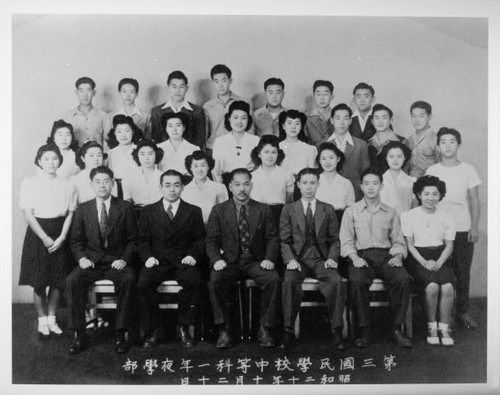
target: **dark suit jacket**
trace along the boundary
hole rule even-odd
[[[183,136],[187,141],[201,148],[205,147],[206,137],[206,125],[205,114],[203,108],[188,101],[188,104],[192,107],[193,111],[183,108],[180,110],[188,116],[188,124]],[[162,128],[161,121],[162,115],[166,113],[171,113],[173,110],[169,107],[165,109],[161,108],[166,104],[163,103],[152,108],[151,113],[151,137],[157,144],[168,139],[168,136],[164,128]]]
[[[282,211],[280,219],[280,234],[281,250],[284,263],[286,264],[293,259],[297,260],[305,242],[306,222],[304,211],[301,199],[295,202],[285,205]],[[315,214],[314,212],[315,231],[320,250],[325,260],[330,258],[337,262],[339,257],[340,250],[339,233],[339,226],[335,211],[332,205],[317,200]]]
[[[80,204],[77,209],[73,220],[70,245],[75,259],[78,261],[82,258],[85,257],[96,263],[100,262],[109,264],[118,259],[124,259],[129,265],[133,264],[136,256],[136,247],[137,225],[135,212],[132,204],[112,196],[108,215],[107,244],[106,249],[101,239],[96,199]]]
[[[155,203],[144,207],[141,214],[139,226],[139,234],[137,243],[140,259],[143,264],[150,257],[155,257],[160,261],[160,265],[167,265],[171,264],[180,265],[180,261],[186,256],[190,255],[199,263],[203,256],[205,232],[201,208],[185,202],[181,200],[177,211],[173,221],[170,220],[164,208],[162,199]]]
[[[349,131],[353,136],[362,139],[367,143],[373,135],[374,135],[376,131],[372,123],[372,117],[373,116],[369,115],[365,125],[365,129],[361,129],[360,121],[358,116],[353,116]]]
[[[207,226],[206,251],[210,261],[211,267],[217,261],[223,259],[229,264],[233,264],[237,261],[239,253],[239,230],[236,210],[236,206],[233,199],[227,201],[216,205],[212,209]],[[250,199],[248,206],[248,215],[250,242],[250,250],[256,260],[262,260],[267,259],[276,264],[279,252],[279,247],[278,230],[272,216],[271,209],[266,205]]]
[[[345,156],[345,160],[342,169],[339,173],[343,176],[351,181],[354,187],[356,197],[356,201],[360,200],[363,196],[360,187],[360,177],[364,170],[370,167],[370,162],[368,144],[361,139],[353,136],[354,147],[346,143]],[[332,140],[331,142],[335,144]]]

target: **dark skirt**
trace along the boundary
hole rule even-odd
[[[23,246],[21,262],[21,270],[20,274],[19,285],[28,285],[37,288],[44,288],[48,286],[53,286],[62,289],[64,286],[66,277],[72,266],[72,258],[66,240],[61,247],[55,252],[50,254],[39,237],[28,226]],[[60,235],[66,217],[59,217],[55,218],[35,218],[46,234],[54,240]]]
[[[429,283],[435,283],[440,285],[450,283],[454,286],[456,281],[451,264],[451,260],[449,258],[438,271],[432,271],[425,268],[409,254],[406,266],[408,272],[414,279],[419,287],[425,288]],[[438,260],[445,247],[443,246],[436,247],[416,247],[420,254],[426,259]]]

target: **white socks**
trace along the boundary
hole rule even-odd
[[[50,334],[47,321],[47,317],[45,316],[41,317],[38,317],[38,331],[40,335],[45,336],[49,336]]]
[[[437,328],[437,322],[435,321],[433,322],[428,322],[428,328],[427,343],[431,345],[439,345],[439,340]]]
[[[47,324],[49,331],[57,335],[61,335],[63,333],[56,322],[56,317],[54,316],[48,316],[47,319]]]
[[[441,344],[445,346],[452,346],[454,345],[454,341],[449,332],[450,332],[449,325],[444,323],[439,323],[438,326],[439,330],[441,333]]]

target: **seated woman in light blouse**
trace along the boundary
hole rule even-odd
[[[402,232],[406,239],[409,252],[408,260],[405,266],[425,294],[425,303],[427,312],[428,328],[427,343],[434,345],[452,346],[454,342],[450,334],[451,317],[454,300],[454,287],[455,279],[450,259],[452,253],[456,227],[453,218],[443,210],[437,208],[438,203],[446,195],[446,187],[444,182],[433,176],[425,176],[418,178],[412,189],[421,205],[401,215]],[[439,316],[439,323],[436,321]]]
[[[122,183],[123,189],[123,199],[132,202],[136,209],[137,214],[143,206],[154,203],[160,200],[163,196],[160,190],[160,178],[162,173],[157,167],[163,156],[162,148],[158,148],[152,140],[142,139],[137,144],[137,146],[132,153],[133,158],[139,167],[124,175]]]
[[[227,190],[223,184],[217,183],[207,178],[214,166],[214,161],[209,155],[201,151],[196,151],[185,158],[185,167],[187,171],[193,178],[184,188],[181,196],[182,200],[201,208],[204,223],[207,224],[212,207],[217,204],[228,200],[228,194]]]

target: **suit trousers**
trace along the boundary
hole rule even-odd
[[[112,269],[110,265],[102,265],[96,264],[93,268],[82,269],[78,266],[70,273],[66,279],[66,291],[69,314],[68,327],[73,330],[84,330],[86,325],[85,318],[85,311],[88,299],[88,287],[96,281],[105,279],[111,280],[114,284],[117,300],[116,319],[115,330],[129,329],[131,324],[130,320],[133,300],[135,293],[136,278],[133,268],[127,266],[121,270]]]
[[[139,275],[138,286],[138,291],[141,323],[142,329],[147,333],[157,328],[160,323],[159,319],[158,298],[157,287],[164,281],[170,279],[175,279],[182,288],[178,296],[178,320],[181,325],[194,325],[197,321],[200,303],[201,290],[203,285],[200,271],[198,266],[178,265],[173,265],[164,265],[154,266],[150,268],[143,267]]]
[[[357,268],[350,262],[348,268],[348,275],[350,291],[350,299],[353,310],[357,313],[359,327],[370,327],[369,310],[369,288],[375,278],[379,278],[383,280],[389,291],[391,308],[393,317],[393,325],[401,325],[405,320],[410,300],[412,279],[404,267],[391,267],[388,263],[391,258],[388,249],[372,248],[358,251],[358,256],[362,258],[367,262],[368,266]]]
[[[319,280],[319,290],[325,299],[327,305],[331,327],[332,331],[343,327],[343,315],[346,299],[346,286],[337,270],[332,268],[325,268],[324,264],[325,260],[321,257],[311,258],[307,258],[298,259],[302,271],[294,270],[285,270],[284,279],[282,286],[282,302],[284,318],[284,325],[286,329],[292,330],[303,299],[302,283],[305,277],[312,277]]]
[[[468,312],[469,306],[469,297],[470,273],[474,249],[474,243],[468,242],[468,232],[456,232],[453,250],[451,258],[451,263],[456,279],[456,310],[458,315],[460,315]]]
[[[260,261],[254,261],[252,254],[242,254],[237,263],[228,264],[226,268],[220,271],[211,270],[208,286],[215,324],[225,324],[229,323],[231,301],[234,300],[235,282],[239,280],[243,280],[248,278],[254,280],[262,292],[260,311],[260,325],[266,327],[273,327],[277,325],[278,314],[278,310],[280,303],[280,279],[276,270],[265,270],[260,265]]]

